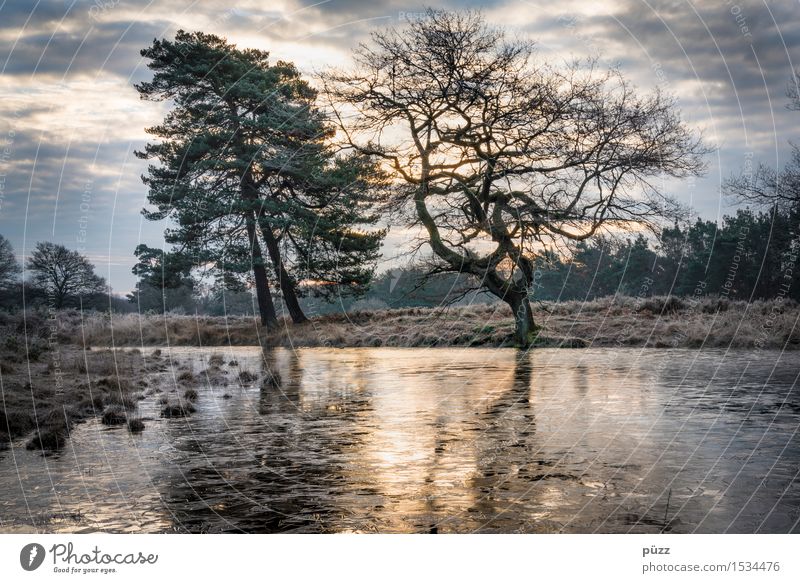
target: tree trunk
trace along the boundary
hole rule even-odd
[[[247,230],[251,245],[251,252],[254,278],[255,282],[257,301],[261,320],[261,324],[271,330],[278,328],[278,322],[267,278],[266,270],[264,266],[263,258],[255,227],[254,221],[248,219],[247,224]]]
[[[258,219],[258,212],[254,209],[250,209],[246,217],[246,225],[248,237],[251,247],[251,254],[257,299],[262,324],[269,329],[275,329],[279,326],[268,282],[261,249],[257,236],[256,223]],[[243,199],[252,202],[257,200],[257,192],[252,182],[252,177],[249,172],[243,177],[241,192]]]
[[[273,234],[270,227],[261,224],[261,231],[277,276],[285,304],[293,322],[297,324],[309,321],[300,306],[295,289],[294,282],[286,270],[282,261],[278,243]]]
[[[532,343],[538,328],[535,323],[533,318],[532,309],[527,294],[521,293],[517,294],[515,293],[504,298],[511,308],[513,312],[515,323],[515,339],[520,347],[529,347]]]

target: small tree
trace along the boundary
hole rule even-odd
[[[21,267],[14,254],[13,249],[10,243],[4,236],[0,235],[0,289],[5,289],[16,281],[18,276],[21,271]]]
[[[185,255],[139,245],[134,252],[138,260],[131,271],[140,278],[134,291],[126,296],[129,302],[137,304],[139,311],[152,311],[160,313],[181,309],[189,311],[193,310],[195,305],[194,294],[195,282],[191,275],[192,264]]]
[[[84,296],[88,296],[106,291],[105,280],[95,274],[93,265],[82,255],[76,251],[69,250],[65,246],[47,242],[38,242],[31,256],[27,261],[26,268],[33,272],[33,282],[44,290],[52,299],[54,307],[58,309],[64,307],[68,301]]]
[[[562,69],[535,62],[531,43],[508,40],[502,31],[487,26],[478,12],[455,13],[429,10],[424,18],[404,28],[373,33],[372,44],[356,50],[356,70],[331,73],[324,77],[328,96],[351,146],[365,154],[381,157],[396,177],[398,207],[407,211],[408,223],[422,227],[425,241],[445,269],[473,275],[489,291],[509,304],[515,317],[517,343],[528,346],[536,331],[529,301],[536,257],[555,240],[582,241],[609,227],[623,228],[655,223],[680,209],[651,179],[663,175],[681,178],[703,172],[705,149],[681,121],[672,100],[658,92],[641,98],[617,71],[599,73],[594,63],[571,62]]]

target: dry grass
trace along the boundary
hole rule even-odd
[[[46,347],[36,360],[30,360],[24,365],[2,372],[2,401],[0,405],[0,444],[31,435],[27,443],[28,448],[47,452],[60,449],[65,443],[75,425],[97,415],[106,424],[122,424],[137,410],[143,384],[136,384],[130,379],[141,379],[155,363],[145,361],[140,351],[81,350],[72,345],[64,346],[48,339]],[[16,340],[23,346],[8,343],[0,347],[0,361],[14,361],[25,356],[25,333]],[[37,342],[41,339],[29,327],[27,339]],[[16,327],[6,325],[6,334],[15,334]]]
[[[624,297],[600,299],[589,303],[569,302],[544,305],[544,315],[540,317],[547,335],[556,337],[577,336],[592,346],[639,346],[663,348],[690,348],[713,347],[783,349],[800,349],[800,329],[796,326],[800,315],[800,305],[791,300],[746,302],[715,298],[684,299],[662,297],[641,299]]]
[[[513,346],[513,321],[508,307],[501,303],[437,309],[417,308],[358,312],[317,317],[302,326],[283,321],[279,330],[268,332],[250,317],[146,316],[135,314],[110,317],[106,314],[81,314],[67,311],[58,315],[60,340],[88,346],[153,346],[157,345],[222,346],[248,345],[357,347],[362,346]],[[800,333],[794,326],[800,314],[800,307],[792,300],[748,303],[715,298],[688,299],[671,297],[640,298],[616,297],[584,302],[540,303],[535,306],[537,323],[542,327],[537,344],[551,346],[606,346],[784,348],[800,348]],[[81,370],[96,374],[124,376],[128,373],[112,358],[90,364],[75,364]],[[26,320],[27,330],[34,332],[35,355],[41,356],[41,319],[31,315]],[[225,361],[222,354],[216,353],[209,358],[210,371]],[[3,362],[12,371],[14,362],[25,362],[23,356]],[[16,337],[8,343],[17,347],[22,341]],[[19,329],[22,325],[18,317],[12,328]]]
[[[249,345],[256,343],[260,327],[252,318],[238,317],[204,317],[169,315],[143,315],[133,314],[108,316],[108,314],[98,313],[86,315],[81,322],[72,322],[78,325],[77,337],[82,339],[87,346],[159,346],[178,345],[204,346]]]
[[[542,327],[536,342],[541,346],[582,347],[589,346],[602,347],[625,346],[686,348],[711,347],[800,349],[800,329],[796,325],[800,316],[800,306],[791,300],[747,303],[715,299],[645,298],[617,297],[585,302],[541,303],[535,306],[537,324]],[[443,309],[412,309],[365,312],[321,318],[300,326],[287,326],[271,340],[274,344],[288,346],[512,346],[514,325],[509,308],[502,303]]]

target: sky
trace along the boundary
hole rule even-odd
[[[348,67],[353,49],[381,27],[402,25],[426,8],[481,9],[489,23],[503,27],[508,34],[536,41],[538,57],[554,64],[573,57],[595,56],[608,66],[615,66],[644,93],[658,87],[674,95],[684,118],[713,148],[706,176],[692,181],[665,182],[662,187],[708,221],[736,211],[719,189],[723,180],[761,162],[780,169],[788,159],[791,139],[800,140],[800,113],[787,110],[786,89],[800,63],[800,0],[616,0],[483,0],[416,3],[402,0],[139,1],[129,0],[0,0],[0,230],[22,261],[40,240],[54,241],[86,254],[117,294],[133,289],[133,250],[139,242],[162,247],[164,223],[148,222],[140,215],[148,194],[140,179],[146,164],[133,155],[149,140],[145,128],[159,123],[167,105],[141,101],[132,84],[150,77],[139,51],[157,38],[172,37],[177,30],[200,30],[224,36],[239,46],[269,50],[272,59],[293,61],[309,77],[333,67]],[[401,226],[390,226],[382,266],[391,266],[405,236]]]

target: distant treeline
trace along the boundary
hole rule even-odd
[[[579,243],[571,261],[563,261],[553,256],[539,261],[539,276],[534,295],[539,299],[552,300],[592,299],[616,294],[634,296],[673,295],[682,297],[711,295],[744,300],[785,298],[800,299],[799,272],[795,267],[800,241],[800,220],[796,213],[785,211],[759,212],[741,210],[732,216],[726,216],[720,225],[712,221],[698,220],[689,226],[675,226],[663,230],[658,240],[652,243],[642,235],[621,242],[601,237],[589,243]]]
[[[725,217],[721,223],[698,219],[694,224],[665,228],[658,238],[639,235],[628,237],[598,236],[587,242],[578,243],[571,254],[548,252],[537,258],[531,299],[546,301],[590,300],[615,295],[639,297],[662,296],[716,296],[741,300],[792,299],[800,301],[800,269],[796,266],[800,243],[800,213],[786,210],[759,211],[739,210],[734,215]],[[498,300],[479,290],[479,283],[463,275],[448,273],[431,276],[424,267],[392,268],[377,276],[362,297],[348,296],[318,299],[306,289],[300,301],[309,315],[348,311],[490,302]],[[140,282],[136,291],[124,299],[93,288],[92,292],[66,298],[63,306],[126,312],[138,311],[156,313],[170,312],[207,315],[254,315],[254,299],[249,290],[241,287],[230,289],[220,282],[207,287],[193,278],[185,278],[172,287],[158,288]],[[0,306],[13,310],[23,306],[23,300],[28,307],[49,304],[47,287],[40,279],[24,282],[12,277],[19,269],[10,269],[0,294]],[[280,294],[275,298],[278,311],[283,314]],[[6,257],[10,260],[10,249],[6,249]]]
[[[533,299],[551,301],[588,300],[615,295],[642,297],[673,295],[678,296],[716,296],[743,300],[789,298],[800,301],[800,269],[796,265],[800,242],[800,214],[783,210],[764,212],[740,210],[735,215],[723,217],[722,223],[698,219],[694,224],[665,228],[657,239],[641,234],[627,238],[600,236],[589,241],[578,243],[570,256],[549,252],[538,258],[531,293]],[[424,269],[390,270],[376,280],[365,297],[355,307],[403,307],[436,305],[458,297],[472,286],[468,279],[451,274],[438,276],[420,285]]]

